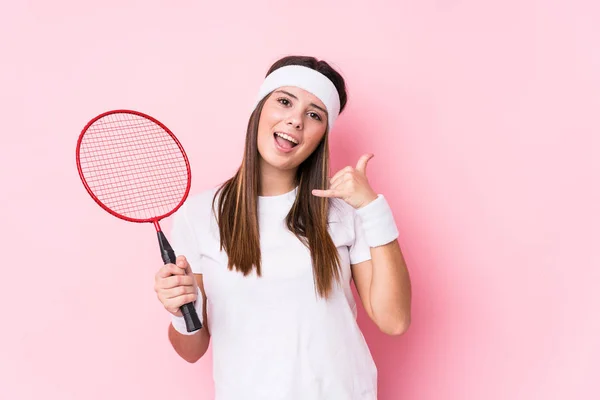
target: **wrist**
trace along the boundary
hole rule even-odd
[[[378,199],[378,197],[377,193],[373,192],[367,196],[367,199],[364,204],[357,208],[357,210],[365,207],[372,203],[374,201]]]
[[[378,247],[389,243],[398,238],[399,234],[393,215],[392,211],[384,196],[379,193],[375,199],[364,206],[355,211],[361,220],[365,238],[370,247]]]

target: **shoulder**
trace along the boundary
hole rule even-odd
[[[217,186],[207,189],[200,192],[188,196],[188,197],[174,216],[177,219],[182,218],[188,221],[188,223],[198,222],[200,221],[204,222],[208,221],[213,213],[213,200],[218,190]]]
[[[338,224],[345,227],[352,229],[354,228],[354,222],[356,214],[356,210],[351,206],[341,199],[335,198],[331,198],[329,210],[329,215],[328,220],[330,224]]]
[[[355,209],[347,203],[341,199],[337,198],[330,198],[330,204],[329,213],[330,219],[342,220],[350,218],[354,218],[355,213]]]
[[[213,204],[213,200],[219,187],[211,187],[213,188],[206,189],[198,193],[190,195],[186,200],[184,204],[188,212],[199,211],[204,211],[211,208]]]

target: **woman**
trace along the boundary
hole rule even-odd
[[[377,399],[377,370],[356,320],[356,306],[350,285],[352,279],[367,314],[383,332],[392,335],[403,334],[409,325],[411,293],[409,276],[397,241],[398,232],[390,209],[384,197],[375,193],[366,178],[366,166],[372,155],[364,155],[354,167],[346,167],[328,179],[329,163],[328,136],[347,99],[343,78],[325,62],[311,57],[290,56],[277,61],[270,69],[260,89],[256,105],[248,124],[244,157],[237,173],[221,186],[190,197],[174,216],[171,241],[178,257],[176,263],[163,266],[156,275],[155,290],[160,301],[172,315],[168,336],[176,352],[188,362],[194,362],[204,355],[212,337],[215,390],[217,400],[321,399],[334,400]],[[189,334],[178,307],[193,301],[204,328]]]

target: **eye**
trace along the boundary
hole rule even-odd
[[[290,105],[291,103],[288,98],[283,97],[282,98],[278,98],[277,101],[282,104],[286,106]]]
[[[318,114],[314,112],[310,112],[309,114],[311,117],[312,118],[317,119],[315,120],[321,121],[322,119],[319,114]]]

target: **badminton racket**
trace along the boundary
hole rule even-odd
[[[191,182],[191,172],[188,158],[181,144],[172,132],[163,124],[151,116],[133,110],[115,110],[100,114],[87,123],[78,138],[76,150],[76,161],[79,175],[87,191],[96,203],[113,216],[130,222],[143,223],[152,223],[156,230],[162,259],[164,263],[175,263],[176,259],[175,253],[161,229],[159,221],[171,215],[183,204],[189,193]],[[188,332],[194,332],[202,327],[193,303],[186,303],[181,308]]]

